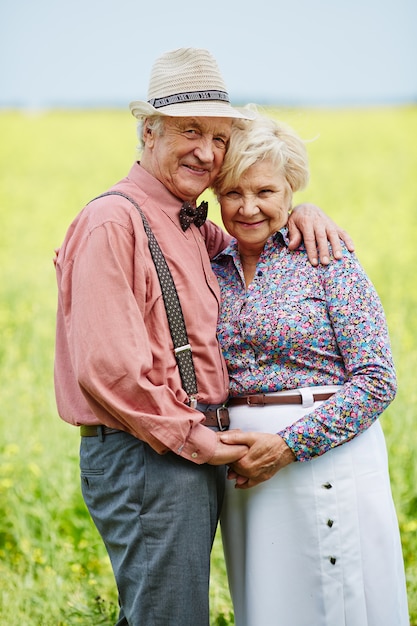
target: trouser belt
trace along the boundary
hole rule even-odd
[[[262,394],[250,395],[232,398],[228,402],[228,406],[231,407],[241,405],[253,406],[256,407],[268,405],[284,405],[301,404],[303,403],[303,399],[302,395],[298,393],[283,395],[270,395]],[[314,402],[328,400],[335,392],[328,392],[326,393],[313,393],[312,396]]]
[[[221,430],[225,430],[229,427],[230,423],[229,414],[227,407],[221,406],[215,409],[208,409],[204,411],[201,411],[205,417],[205,418],[202,424],[208,427],[217,427]]]
[[[112,428],[102,425],[81,425],[80,428],[80,435],[83,437],[101,437],[105,435],[109,435],[119,433],[124,431],[120,431],[122,430]]]
[[[228,428],[230,423],[229,414],[227,407],[221,406],[216,409],[209,409],[201,412],[204,414],[205,418],[202,424],[208,427],[216,427],[223,431]],[[108,435],[119,433],[123,431],[102,425],[82,425],[80,428],[80,435],[83,437],[90,437]]]

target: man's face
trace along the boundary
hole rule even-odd
[[[218,174],[222,164],[230,136],[232,120],[228,118],[205,117],[187,118],[167,117],[164,121],[163,131],[160,135],[148,128],[147,123],[144,124],[144,137],[145,146],[141,161],[141,165],[162,183],[173,194],[182,200],[194,203],[200,194],[211,185]]]

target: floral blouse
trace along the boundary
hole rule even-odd
[[[211,262],[220,284],[222,303],[218,327],[218,336],[229,371],[231,396],[271,392],[319,385],[342,385],[341,389],[326,402],[279,433],[293,451],[299,461],[306,461],[349,440],[370,426],[394,398],[396,390],[396,379],[385,318],[379,297],[355,256],[344,249],[343,258],[326,266],[313,267],[309,262],[304,247],[291,252],[287,247],[287,230],[283,229],[268,240],[258,263],[253,281],[247,289],[235,240]]]

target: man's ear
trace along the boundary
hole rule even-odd
[[[143,134],[142,136],[144,144],[148,147],[152,147],[153,146],[154,138],[154,134],[153,130],[149,127],[148,122],[146,119],[143,125]]]

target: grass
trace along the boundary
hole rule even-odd
[[[54,247],[60,244],[70,220],[86,202],[125,175],[135,157],[135,123],[128,113],[117,111],[54,111],[42,114],[29,114],[12,111],[0,113],[0,359],[1,386],[0,419],[0,622],[23,626],[114,625],[117,601],[110,566],[101,541],[87,513],[79,491],[78,462],[78,432],[57,418],[52,381],[56,291],[52,260]],[[309,188],[298,199],[316,202],[352,235],[361,260],[381,296],[388,319],[399,382],[398,397],[381,418],[388,443],[393,492],[399,519],[404,551],[412,626],[417,626],[417,438],[417,388],[414,377],[417,367],[417,289],[414,278],[417,256],[415,238],[417,222],[417,144],[417,107],[345,110],[269,110],[290,122],[304,138],[310,139],[312,178]],[[214,547],[211,593],[212,626],[234,624],[219,536]],[[219,220],[218,210],[210,196],[211,218]]]

